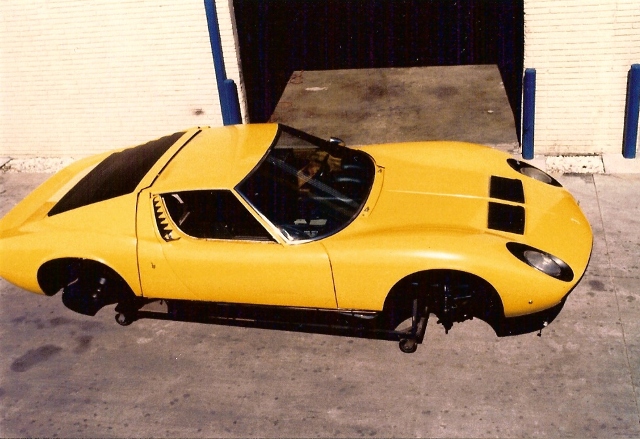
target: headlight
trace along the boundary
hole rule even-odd
[[[559,258],[548,253],[520,243],[511,242],[507,244],[508,250],[517,258],[526,263],[530,266],[550,276],[563,281],[570,282],[574,277],[572,269],[563,261]]]
[[[525,162],[520,161],[513,159],[508,159],[507,163],[515,170],[526,176],[542,182],[548,184],[559,187],[563,186],[556,180],[545,172]]]
[[[552,256],[546,253],[541,252],[534,250],[524,250],[524,257],[529,264],[535,268],[551,276],[555,277],[559,277],[562,272],[562,268],[555,260]]]

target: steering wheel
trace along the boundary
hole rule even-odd
[[[330,155],[331,154],[327,153],[321,164],[319,169],[313,177],[315,180],[322,181],[329,175],[330,171],[329,159]]]

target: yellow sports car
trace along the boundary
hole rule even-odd
[[[189,306],[207,306],[210,314],[225,308],[224,318],[252,315],[256,320],[297,315],[301,326],[314,314],[338,316],[343,320],[324,319],[329,327],[339,321],[384,338],[399,340],[402,351],[413,352],[422,341],[430,313],[436,316],[447,331],[456,323],[476,317],[490,323],[499,336],[539,330],[556,317],[566,298],[586,270],[592,247],[592,233],[588,222],[573,197],[545,172],[488,147],[460,142],[415,142],[347,148],[339,139],[323,140],[281,124],[257,124],[187,130],[134,147],[83,159],[50,178],[0,220],[0,276],[24,289],[51,296],[62,290],[63,304],[80,314],[93,315],[105,305],[116,304],[116,320],[125,326],[140,317],[152,301],[166,306],[166,318],[187,319]],[[228,309],[245,310],[231,315]]]

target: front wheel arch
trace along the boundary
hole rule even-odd
[[[492,326],[504,316],[502,301],[496,290],[489,282],[478,276],[464,271],[443,269],[419,271],[409,275],[397,282],[390,291],[385,300],[382,315],[388,325],[394,326],[411,316],[413,301],[417,298],[422,308],[426,307],[429,311],[438,317],[448,331],[453,322],[459,322],[476,317],[486,322]],[[458,295],[459,309],[445,302],[443,287],[453,289],[449,297]],[[467,294],[470,298],[466,299]]]

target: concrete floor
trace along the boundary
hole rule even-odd
[[[431,319],[425,341],[414,355],[402,354],[394,342],[145,319],[123,328],[115,324],[113,308],[105,308],[94,318],[77,315],[63,306],[58,295],[52,298],[26,293],[0,279],[0,436],[97,437],[252,437],[640,437],[640,206],[640,175],[584,175],[558,177],[580,202],[595,231],[594,253],[586,275],[570,297],[560,316],[538,337],[534,334],[498,339],[484,322],[475,320],[456,325],[448,335]],[[0,216],[48,176],[42,174],[0,174]]]
[[[302,71],[294,72],[278,103],[270,121],[285,123],[323,138],[340,137],[349,145],[359,145],[402,141],[447,140],[467,141],[495,146],[508,151],[519,148],[514,119],[498,68],[494,65],[468,65],[401,68],[336,70],[328,71]]]

